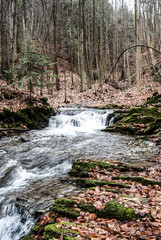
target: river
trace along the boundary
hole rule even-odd
[[[34,217],[47,210],[56,198],[60,197],[73,195],[78,193],[79,189],[68,181],[67,174],[71,167],[73,161],[84,159],[97,159],[119,161],[135,164],[147,165],[149,159],[155,155],[158,150],[155,145],[147,141],[135,140],[135,138],[128,136],[124,136],[120,134],[108,133],[100,130],[106,128],[108,114],[112,114],[113,110],[103,110],[80,108],[63,108],[58,115],[50,118],[48,127],[42,130],[34,131],[30,131],[29,133],[12,137],[5,137],[0,140],[0,239],[7,240],[20,240],[23,236],[29,232],[34,222]],[[112,118],[109,124],[112,124]]]

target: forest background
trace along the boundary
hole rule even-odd
[[[55,106],[65,105],[67,103],[83,103],[88,106],[103,105],[110,103],[129,105],[134,105],[142,103],[154,90],[160,91],[160,83],[154,83],[161,81],[160,61],[161,45],[161,4],[159,0],[137,0],[133,1],[117,0],[62,0],[58,1],[54,0],[1,0],[1,84],[9,86],[15,89],[22,87],[29,91],[30,95],[38,94],[43,95],[48,97],[51,104]],[[5,100],[3,95],[1,100]]]

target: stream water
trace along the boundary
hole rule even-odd
[[[21,135],[8,138],[2,138],[0,142],[0,240],[20,240],[23,236],[29,232],[34,222],[34,216],[46,211],[56,198],[76,194],[79,190],[67,180],[67,174],[71,167],[73,161],[83,159],[106,159],[147,165],[148,161],[157,151],[157,147],[151,143],[139,140],[136,140],[132,137],[109,133],[102,131],[105,127],[107,123],[107,117],[113,110],[103,110],[76,108],[66,108],[60,109],[60,113],[56,116],[50,118],[48,127],[39,131],[31,131],[25,135]],[[110,120],[108,124],[112,124],[113,119]]]

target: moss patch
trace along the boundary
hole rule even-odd
[[[148,97],[147,100],[146,104],[152,105],[153,104],[157,104],[161,102],[161,94],[157,93],[159,92],[154,92],[152,96],[153,97]]]
[[[102,186],[107,185],[115,187],[124,188],[129,188],[131,187],[125,184],[112,182],[105,181],[95,180],[91,179],[93,180],[85,179],[75,179],[75,182],[82,187],[87,188],[97,186]]]
[[[59,240],[63,232],[63,239],[66,240],[75,240],[78,238],[75,238],[78,234],[79,236],[78,232],[74,231],[70,231],[63,228],[58,228],[60,227],[55,226],[55,224],[49,224],[51,225],[47,225],[45,228],[45,231],[43,235],[46,238],[44,239],[49,239],[47,240],[54,238],[58,238]]]
[[[115,201],[112,201],[112,200],[107,203],[106,204],[104,208],[104,209],[99,212],[99,216],[105,218],[109,218],[113,219],[111,218],[117,219],[121,221],[128,221],[132,219],[132,218],[136,218],[138,217],[135,213],[135,211],[131,208],[127,208],[120,204]]]
[[[111,132],[115,132],[126,133],[134,135],[145,135],[150,134],[157,133],[158,129],[160,130],[161,128],[161,113],[158,107],[156,106],[149,106],[147,107],[146,105],[142,107],[132,108],[128,111],[128,113],[121,115],[121,117],[117,119],[117,117],[115,120],[116,124],[112,126],[107,127],[106,130],[106,131]]]
[[[146,185],[153,185],[151,186],[157,185],[161,186],[161,182],[155,181],[156,180],[147,179],[143,177],[137,176],[126,176],[122,175],[124,176],[119,176],[112,179],[116,179],[127,180],[129,181],[130,180],[141,183],[141,184]]]
[[[113,171],[114,169],[118,169],[120,171],[140,171],[144,170],[142,168],[134,167],[131,166],[127,164],[119,163],[117,165],[111,164],[101,161],[77,161],[73,163],[71,171],[69,171],[69,175],[72,176],[78,177],[85,178],[89,176],[88,172],[92,169],[96,169],[98,166],[101,169],[105,169],[109,171]]]
[[[61,199],[57,199],[54,204],[50,209],[50,212],[53,213],[53,212],[58,213],[61,215],[68,217],[74,218],[74,219],[78,217],[80,214],[80,212],[76,210],[75,211],[75,207],[79,208],[83,211],[85,212],[96,213],[97,211],[97,209],[92,205],[94,204],[90,204],[78,203],[72,199],[71,199],[59,198]]]
[[[2,113],[0,113],[0,127],[6,126],[4,127],[8,128],[21,128],[36,129],[40,129],[46,126],[47,126],[49,117],[52,115],[55,115],[56,113],[52,108],[44,106],[40,107],[28,107],[24,109],[20,110],[16,111],[18,112],[13,112],[5,108],[4,108]]]

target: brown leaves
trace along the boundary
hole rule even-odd
[[[50,212],[47,212],[46,214],[42,216],[40,221],[39,222],[39,226],[44,225],[45,225],[53,218],[51,217],[50,216]]]
[[[81,193],[76,197],[72,197],[77,203],[92,204],[99,210],[103,209],[106,203],[107,202],[112,199],[116,199],[116,201],[123,205],[134,209],[136,214],[140,215],[142,219],[133,219],[127,222],[123,221],[122,222],[115,219],[102,218],[98,218],[96,213],[90,213],[84,211],[75,204],[74,206],[76,210],[81,214],[76,220],[68,219],[65,217],[58,215],[53,215],[52,218],[56,221],[60,223],[59,227],[78,232],[77,239],[82,240],[86,239],[105,240],[111,239],[114,240],[134,240],[138,239],[153,240],[159,239],[161,231],[161,188],[158,186],[144,186],[140,183],[133,181],[113,180],[118,183],[122,183],[130,185],[130,189],[122,188],[120,193],[111,191],[113,190],[121,190],[117,187],[110,187],[112,190],[108,191],[110,186],[106,185],[101,187],[95,187],[95,189],[90,189]],[[119,176],[120,174],[119,170],[110,172],[110,176],[108,170],[104,170],[96,169],[100,171],[99,172],[91,170],[92,175],[95,179],[99,180],[103,178],[107,181],[113,177],[111,176]],[[137,175],[146,176],[146,175],[150,176],[150,172],[156,176],[160,174],[160,168],[156,167],[157,168],[147,169],[143,172],[137,174]],[[47,223],[48,224],[51,218],[47,212],[40,220],[39,225],[44,227]],[[63,223],[68,221],[68,224]],[[60,238],[63,239],[63,234]],[[70,224],[71,221],[74,225]],[[35,240],[37,236],[36,234]]]

